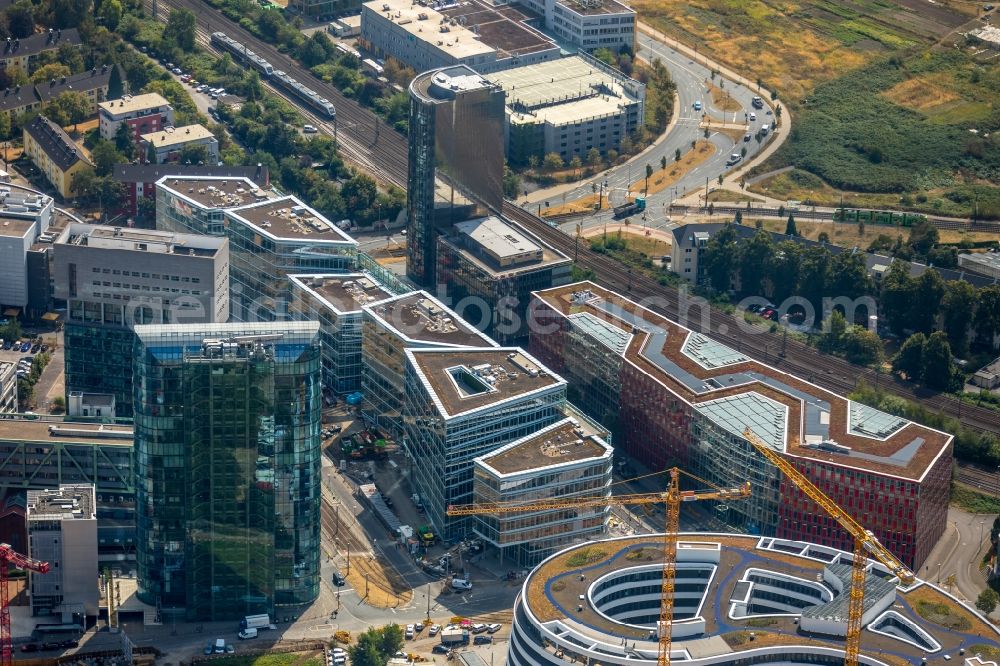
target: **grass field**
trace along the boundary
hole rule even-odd
[[[818,240],[820,233],[826,233],[832,245],[849,248],[858,247],[865,249],[882,233],[894,239],[901,233],[906,240],[909,230],[890,226],[867,225],[862,235],[858,225],[848,223],[822,222],[815,222],[796,219],[796,227],[800,236],[812,240]],[[939,230],[942,243],[957,243],[964,239],[975,241],[995,239],[995,234],[980,232],[963,232],[955,230]],[[767,230],[780,233],[784,233],[788,221],[772,218],[767,218],[759,220]],[[758,220],[751,215],[743,219],[743,224],[755,224]]]
[[[913,207],[899,198],[926,193],[927,203],[943,214],[970,215],[962,190],[976,186],[989,191],[1000,183],[1000,60],[966,42],[963,34],[973,27],[980,4],[955,0],[795,0],[692,0],[686,3],[662,3],[655,0],[636,0],[634,6],[651,26],[704,52],[759,83],[762,95],[775,89],[796,118],[788,141],[757,173],[791,164],[818,176],[830,187],[896,198],[896,206]],[[1000,203],[987,207],[986,217],[1000,217]]]
[[[649,188],[647,194],[653,194],[670,187],[677,182],[687,173],[712,156],[716,150],[714,144],[710,141],[702,139],[696,142],[695,148],[684,153],[679,162],[668,162],[665,170],[656,168],[649,180]],[[644,194],[647,179],[643,176],[632,183],[629,190],[633,194]]]
[[[313,652],[286,653],[268,654],[256,656],[229,656],[213,658],[212,663],[218,666],[323,666],[323,661],[321,653]]]

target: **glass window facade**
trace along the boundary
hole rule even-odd
[[[150,326],[137,328],[135,391],[138,408],[136,415],[136,476],[144,481],[137,487],[140,598],[161,608],[183,609],[191,620],[232,620],[249,614],[270,613],[311,603],[319,593],[320,513],[320,436],[321,382],[318,325],[315,321],[213,326]]]
[[[280,239],[263,234],[256,228],[240,220],[237,212],[227,211],[227,234],[230,241],[231,321],[274,321],[288,318],[288,303],[292,300],[287,275],[299,273],[344,273],[356,270],[357,246],[354,241],[340,241]]]
[[[515,397],[453,418],[443,418],[431,393],[408,360],[406,369],[403,414],[406,444],[414,461],[413,482],[423,501],[428,519],[446,540],[464,538],[472,529],[472,518],[452,518],[445,516],[446,506],[453,504],[468,504],[473,502],[473,470],[475,458],[537,431],[562,418],[566,397],[565,383],[555,384],[545,391],[522,397]]]

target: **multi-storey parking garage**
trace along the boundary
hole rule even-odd
[[[678,550],[674,619],[671,661],[699,665],[843,664],[852,554],[828,546],[773,538],[729,535],[681,534]],[[659,616],[663,547],[662,536],[644,535],[575,545],[548,558],[527,577],[516,604],[507,662],[513,666],[656,663],[658,651],[655,629]],[[985,656],[1000,648],[1000,633],[980,615],[924,580],[904,589],[880,564],[869,562],[864,605],[861,664],[884,666],[951,661],[972,666],[991,663]]]

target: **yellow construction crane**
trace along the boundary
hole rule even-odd
[[[704,500],[734,500],[748,498],[751,493],[749,482],[732,489],[721,488],[694,475],[675,467],[668,470],[670,479],[666,491],[657,493],[591,497],[571,497],[560,499],[534,501],[530,503],[514,502],[498,502],[487,504],[454,505],[447,508],[447,516],[458,516],[533,512],[556,509],[576,509],[611,506],[644,505],[663,502],[666,506],[666,529],[664,535],[664,555],[658,635],[659,643],[658,666],[670,666],[671,626],[673,616],[680,506],[682,502]],[[682,491],[679,487],[680,473],[712,488],[712,490]]]
[[[823,509],[846,531],[854,538],[854,545],[845,650],[845,666],[857,666],[861,640],[865,575],[865,565],[869,554],[888,568],[905,585],[911,585],[915,580],[914,574],[883,546],[871,531],[866,529],[843,510],[820,490],[788,460],[770,447],[748,427],[743,432],[744,438],[773,464],[798,488]]]

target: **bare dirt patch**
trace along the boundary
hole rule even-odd
[[[956,92],[945,87],[931,77],[922,77],[918,76],[899,83],[883,93],[884,97],[897,104],[916,111],[926,111],[958,100],[959,96]]]
[[[693,149],[684,154],[679,162],[668,163],[666,169],[657,169],[649,179],[649,188],[647,194],[653,194],[664,190],[680,180],[684,175],[701,164],[714,154],[716,149],[715,145],[710,141],[702,139],[698,141]],[[629,189],[632,195],[644,193],[647,180],[643,177],[633,182]]]
[[[738,101],[731,97],[728,92],[712,83],[706,82],[707,86],[711,93],[714,107],[726,112],[735,112],[742,111],[743,107]]]

